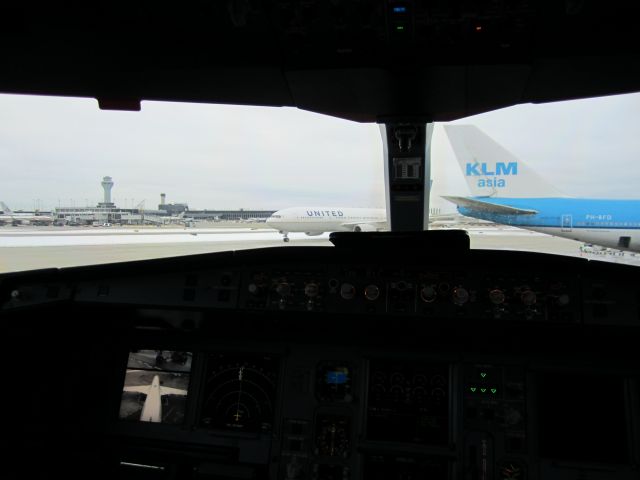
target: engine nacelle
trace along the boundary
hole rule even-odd
[[[305,235],[310,236],[317,236],[322,235],[323,232],[305,232]]]
[[[353,226],[353,232],[372,232],[377,231],[377,229],[374,225],[368,224],[358,224]]]

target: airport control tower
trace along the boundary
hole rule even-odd
[[[104,176],[101,184],[104,190],[104,197],[103,201],[97,205],[100,207],[115,207],[114,203],[112,203],[111,198],[111,190],[114,184],[111,176]]]

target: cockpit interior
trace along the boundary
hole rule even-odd
[[[0,93],[96,98],[102,110],[139,110],[144,100],[295,107],[358,122],[379,123],[384,138],[388,232],[345,232],[331,234],[332,247],[287,246],[78,267],[0,274],[0,317],[6,365],[2,378],[5,394],[3,478],[48,478],[348,480],[640,480],[640,282],[636,267],[542,253],[471,249],[465,231],[429,231],[429,196],[429,139],[433,122],[453,120],[512,105],[640,92],[639,6],[630,2],[577,0],[516,1],[362,0],[228,0],[212,2],[110,2],[97,5],[3,5]]]

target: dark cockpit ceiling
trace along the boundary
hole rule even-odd
[[[454,1],[438,0],[334,1],[323,0],[230,0],[222,1],[150,2],[52,3],[35,7],[19,2],[2,6],[0,92],[93,97],[100,99],[103,107],[131,109],[141,100],[158,100],[290,106],[365,122],[409,117],[429,121],[446,121],[519,103],[540,102],[640,91],[640,46],[636,37],[640,6],[635,2],[574,0]]]

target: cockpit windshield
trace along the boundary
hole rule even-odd
[[[330,231],[371,232],[389,230],[386,202],[383,145],[380,125],[353,122],[292,108],[176,103],[144,101],[140,112],[101,110],[93,99],[15,95],[0,95],[0,157],[3,169],[0,196],[0,272],[87,265],[232,250],[294,245],[331,247]],[[469,233],[472,248],[534,251],[640,265],[640,197],[635,188],[640,176],[636,160],[640,145],[634,122],[640,110],[640,93],[545,104],[515,106],[435,126],[430,151],[431,163],[429,229],[464,229]]]

